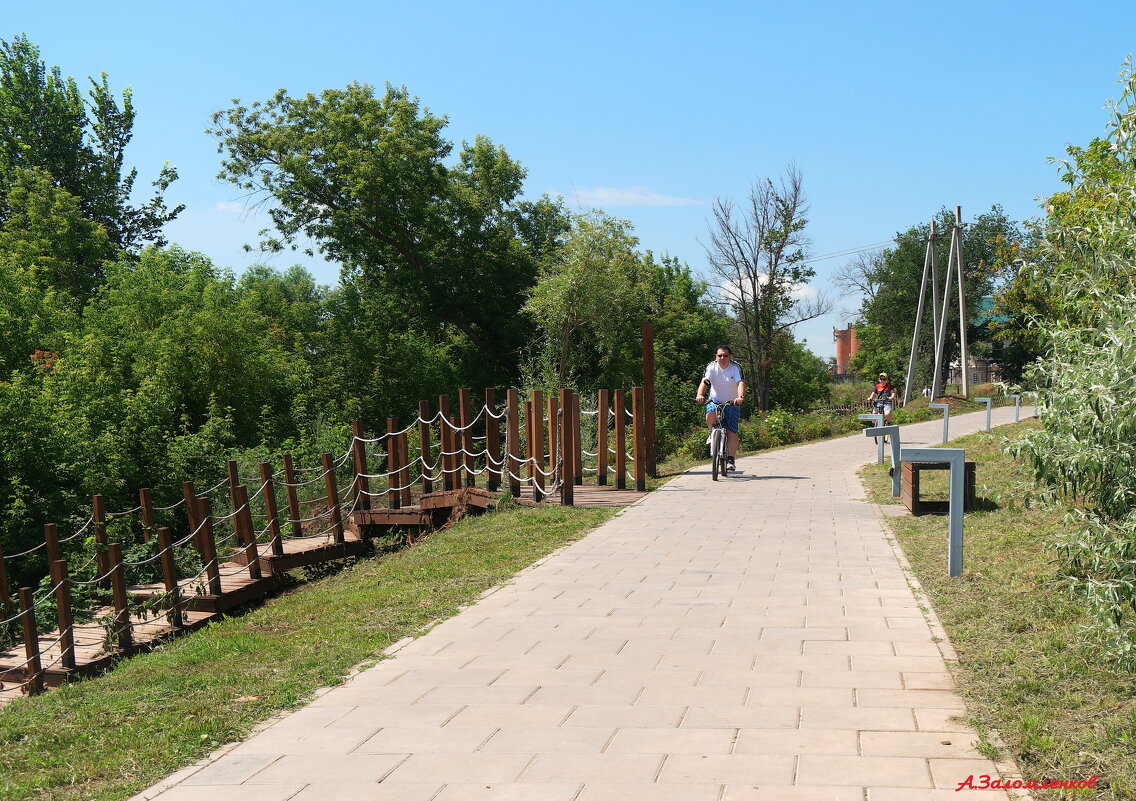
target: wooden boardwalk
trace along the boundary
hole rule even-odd
[[[259,578],[249,568],[250,556],[242,549],[236,550],[217,569],[220,592],[215,592],[206,573],[178,580],[182,623],[174,626],[163,609],[131,613],[129,642],[119,641],[110,633],[114,607],[95,609],[92,621],[73,624],[75,666],[69,669],[62,666],[63,647],[56,630],[37,634],[43,683],[52,688],[74,677],[95,675],[109,668],[117,659],[150,649],[172,638],[194,630],[228,611],[264,598],[282,587],[284,574],[296,568],[360,555],[369,551],[371,539],[402,533],[410,540],[446,524],[456,513],[477,514],[493,509],[502,494],[475,487],[426,493],[416,498],[418,504],[395,509],[387,507],[353,511],[344,521],[342,541],[331,535],[283,539],[280,554],[272,554],[268,543],[258,545]],[[20,687],[29,677],[24,643],[0,652],[0,704],[20,694]],[[612,486],[575,485],[574,506],[618,508],[635,504],[645,493],[618,489]],[[133,609],[168,595],[162,582],[126,587]],[[557,495],[550,495],[543,504],[519,498],[517,502],[533,506],[557,503]]]

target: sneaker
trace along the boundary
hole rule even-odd
[[[727,470],[732,471],[736,470],[734,457],[733,459],[732,457],[727,459]]]

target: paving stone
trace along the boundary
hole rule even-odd
[[[586,784],[576,801],[720,801],[721,786],[704,782],[687,784],[642,782],[636,783],[619,781],[617,782],[595,782]]]
[[[679,782],[706,781],[717,784],[740,784],[788,786],[794,784],[794,770],[796,758],[789,755],[772,754],[758,755],[737,755],[672,754],[666,761],[660,776],[660,782]]]
[[[721,797],[721,801],[863,801],[863,794],[859,788],[849,787],[773,787],[757,785],[743,785],[727,784]]]
[[[801,785],[848,785],[861,787],[873,783],[896,787],[933,787],[926,760],[916,758],[891,756],[885,757],[866,756],[802,755],[799,761],[797,771],[797,783]]]
[[[958,797],[953,788],[968,774],[993,773],[993,765],[977,756],[943,657],[950,643],[936,643],[874,507],[864,502],[855,469],[875,456],[870,441],[852,436],[740,459],[744,479],[711,483],[702,469],[683,475],[579,541],[551,555],[378,662],[204,767],[173,777],[179,783],[156,796],[163,801],[222,801],[347,798],[451,801],[468,799],[692,801],[930,801]],[[935,442],[938,423],[905,426],[904,443]],[[955,434],[983,426],[985,414],[952,419]],[[1003,798],[1001,793],[968,791],[968,798]],[[995,419],[1012,419],[1012,410],[995,410]]]
[[[522,778],[523,783],[532,783],[574,781],[583,782],[626,781],[652,781],[656,776],[663,761],[663,756],[655,754],[545,754],[538,755]]]

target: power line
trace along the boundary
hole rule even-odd
[[[860,253],[878,249],[888,245],[893,244],[894,240],[891,239],[868,245],[860,246],[809,258],[805,261],[814,262],[854,255]]]

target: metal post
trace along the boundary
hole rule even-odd
[[[950,293],[950,287],[954,262],[953,250],[955,241],[952,237],[945,280],[945,288],[940,315],[937,328],[936,339],[935,374],[933,378],[932,397],[939,397],[943,394],[944,386],[942,374],[945,358],[946,323],[948,312]]]
[[[961,206],[956,206],[956,222],[952,236],[958,241],[955,249],[957,265],[957,279],[959,310],[960,340],[960,366],[962,371],[961,394],[965,397],[969,397],[970,389],[968,335],[968,319],[966,311],[965,285],[961,210]]]
[[[950,466],[948,561],[948,575],[955,578],[963,573],[963,516],[965,497],[965,451],[961,449],[923,448],[906,448],[901,450],[901,462],[928,462],[946,464]]]
[[[1020,422],[1020,401],[1021,397],[1020,394],[1016,394],[1009,396],[1014,399],[1014,410],[1015,414],[1014,421],[1016,423]]]
[[[948,404],[937,404],[933,403],[928,405],[928,409],[938,409],[942,410],[943,416],[943,443],[948,442],[949,416],[949,412],[950,408]]]
[[[859,414],[858,419],[864,421],[874,422],[877,429],[884,426],[885,418],[884,414]],[[877,455],[877,464],[884,465],[884,445],[882,437],[876,437]]]
[[[986,425],[985,429],[987,433],[991,431],[991,414],[992,398],[974,398],[973,401],[984,403],[986,407]]]
[[[927,285],[933,258],[935,237],[935,224],[933,219],[926,252],[924,267],[918,300],[917,309],[908,366],[903,403],[906,404],[912,399],[915,376],[915,369]]]
[[[892,467],[892,491],[893,497],[899,497],[901,493],[901,461],[900,457],[901,447],[899,429],[898,424],[864,429],[864,436],[881,438],[888,437],[891,451],[890,455]]]

